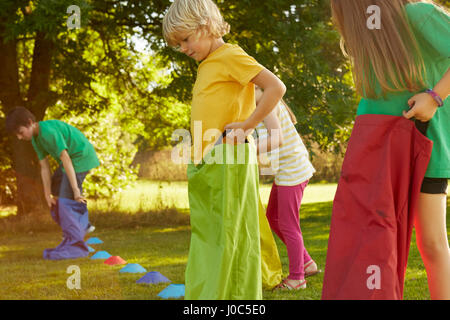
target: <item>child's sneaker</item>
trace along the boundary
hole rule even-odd
[[[86,234],[94,232],[96,228],[94,227],[96,226],[90,225],[89,226],[86,230]]]

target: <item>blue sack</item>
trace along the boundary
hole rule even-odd
[[[85,233],[89,223],[87,207],[86,204],[80,203],[74,200],[63,198],[59,198],[56,205],[52,207],[51,214],[56,223],[61,226],[63,233],[63,240],[55,249],[45,249],[43,255],[44,259],[51,260],[72,259],[89,256],[89,251],[88,246],[85,244],[84,239]]]

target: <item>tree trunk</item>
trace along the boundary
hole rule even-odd
[[[35,42],[31,77],[27,103],[25,104],[21,96],[18,72],[16,41],[12,40],[5,42],[4,37],[4,29],[0,25],[0,100],[3,106],[3,110],[7,113],[16,106],[24,105],[30,109],[35,115],[37,120],[42,120],[49,101],[49,79],[50,75],[52,43],[41,34],[37,34]],[[46,208],[45,200],[43,196],[43,190],[37,157],[32,147],[31,143],[19,141],[12,135],[9,139],[9,145],[12,151],[13,167],[15,171],[17,188],[16,204],[18,209],[18,215],[22,215],[34,213]]]
[[[40,175],[40,170],[37,157],[30,143],[21,141],[15,138],[11,137],[9,141],[12,150],[13,164],[15,172],[17,189],[16,202],[18,215],[34,214],[43,210],[48,209],[43,194],[42,181]]]
[[[35,43],[33,55],[32,70],[31,72],[29,89],[27,97],[27,107],[36,117],[37,121],[43,120],[47,107],[55,102],[55,95],[51,93],[49,88],[51,67],[53,50],[54,50],[54,44],[51,39],[46,39],[45,33],[37,32],[35,39]]]

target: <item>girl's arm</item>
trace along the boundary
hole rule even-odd
[[[269,113],[273,110],[284,95],[286,91],[286,87],[280,79],[267,69],[264,69],[255,77],[250,81],[259,86],[264,91],[258,106],[248,119],[243,122],[237,122],[226,125],[224,129],[233,129],[233,131],[227,135],[227,140],[237,138],[238,143],[243,143],[246,136],[250,135],[257,125],[266,118]]]
[[[411,108],[408,112],[404,111],[403,112],[404,117],[408,119],[414,117],[418,120],[425,122],[430,120],[434,115],[438,106],[438,104],[429,93],[419,93],[411,98],[408,102],[408,104]],[[444,101],[450,94],[450,70],[449,68],[443,77],[436,85],[433,89]]]
[[[267,130],[267,134],[268,134],[267,138],[260,139],[254,140],[257,147],[257,153],[264,153],[269,152],[278,148],[283,144],[283,138],[280,121],[277,115],[277,109],[274,109],[264,120],[264,124]]]
[[[82,196],[80,191],[78,187],[76,176],[72,161],[71,160],[69,155],[68,154],[67,150],[63,150],[61,153],[60,158],[61,160],[66,173],[70,184],[72,188],[74,196],[74,200],[75,200],[82,203],[86,203],[86,199]]]
[[[44,193],[48,206],[51,208],[52,205],[56,205],[56,200],[52,197],[51,192],[51,174],[49,162],[47,158],[42,159],[44,160],[40,160],[41,173],[41,177],[43,182]]]

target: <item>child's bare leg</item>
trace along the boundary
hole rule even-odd
[[[450,300],[450,252],[447,235],[446,222],[446,194],[433,194],[421,193],[419,197],[419,210],[414,222],[416,231],[417,245],[423,260],[427,274],[429,288],[431,299],[436,300]]]

